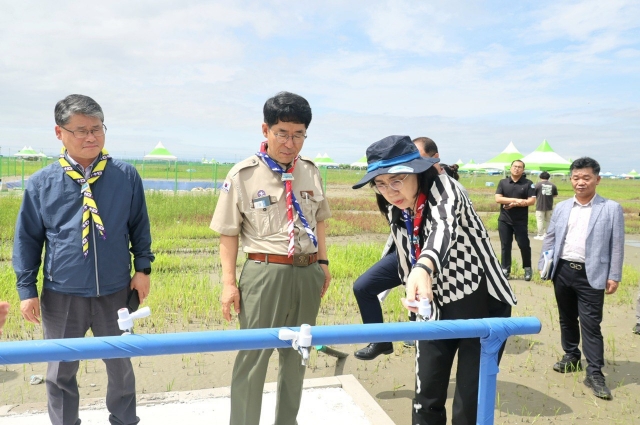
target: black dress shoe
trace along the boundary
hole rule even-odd
[[[510,269],[504,268],[502,270],[503,273],[507,280],[508,279],[510,278]]]
[[[592,389],[594,395],[599,398],[606,400],[612,400],[613,398],[610,390],[606,385],[604,377],[599,375],[587,375],[585,381],[584,379],[584,384],[588,387]]]
[[[393,344],[390,342],[385,342],[383,343],[372,343],[368,345],[368,346],[356,351],[354,355],[357,359],[364,360],[372,360],[381,354],[393,354]]]
[[[565,354],[562,359],[554,364],[553,368],[556,372],[563,373],[574,372],[582,370],[581,360],[571,355]]]

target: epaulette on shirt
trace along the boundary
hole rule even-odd
[[[234,176],[244,169],[247,168],[258,166],[259,162],[259,158],[254,155],[243,160],[237,163],[233,166],[229,172],[229,176]]]
[[[317,167],[317,166],[315,162],[309,157],[303,156],[301,155],[299,159],[304,161],[307,162],[311,163],[316,169]]]

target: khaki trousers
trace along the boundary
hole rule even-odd
[[[324,280],[324,273],[317,263],[304,267],[299,267],[246,260],[238,285],[241,296],[241,311],[238,316],[241,329],[254,329],[280,327],[295,327],[304,324],[315,325],[321,299],[320,295]],[[239,351],[234,364],[231,387],[231,425],[259,425],[264,383],[270,357],[274,349]],[[279,349],[279,370],[277,384],[277,398],[275,420],[275,425],[295,425],[301,398],[305,367],[301,365],[301,355],[289,347],[288,349]]]
[[[549,225],[553,210],[546,211],[536,211],[535,216],[536,214],[537,230],[537,236],[539,237],[544,236]]]

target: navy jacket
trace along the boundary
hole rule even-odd
[[[131,273],[131,253],[134,258],[135,271],[150,267],[154,257],[151,250],[150,225],[141,178],[134,167],[124,162],[109,159],[102,176],[90,186],[105,228],[106,240],[94,233],[96,229],[92,222],[89,237],[89,251],[87,257],[83,258],[81,241],[82,205],[81,187],[64,172],[57,161],[34,174],[29,178],[16,224],[13,253],[13,265],[17,278],[17,287],[21,300],[38,297],[36,284],[38,272],[42,261],[42,249],[44,245],[44,288],[61,293],[85,297],[108,295],[119,291],[130,285]]]

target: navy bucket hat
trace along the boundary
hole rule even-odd
[[[423,158],[418,149],[412,141],[409,136],[389,136],[379,141],[374,143],[367,148],[366,154],[368,166],[367,173],[358,183],[353,186],[353,190],[360,188],[378,176],[384,174],[418,174],[427,170],[440,160],[436,158]]]

